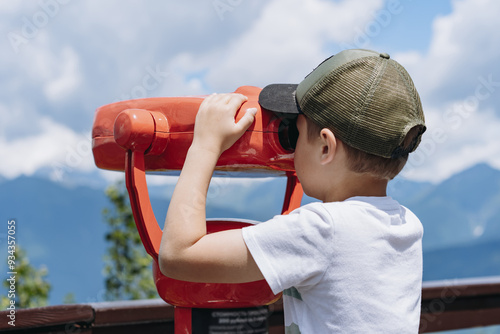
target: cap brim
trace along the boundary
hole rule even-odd
[[[295,94],[298,84],[270,84],[262,89],[259,95],[259,103],[262,108],[276,113],[289,114],[297,114],[301,113],[300,109],[296,103]]]

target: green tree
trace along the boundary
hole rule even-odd
[[[156,298],[157,294],[152,275],[152,259],[146,252],[143,246],[135,224],[126,189],[122,182],[107,187],[106,194],[112,205],[111,209],[108,208],[104,209],[103,214],[109,229],[105,237],[108,244],[107,253],[105,257],[105,266],[104,270],[106,291],[105,296],[106,300],[123,300]]]
[[[68,292],[63,298],[63,304],[76,304],[76,300],[75,296],[73,292]]]
[[[48,301],[51,285],[47,280],[48,270],[45,266],[42,266],[38,269],[31,265],[29,259],[25,250],[17,245],[16,244],[15,257],[15,280],[11,281],[15,283],[15,295],[10,298],[9,293],[11,284],[7,279],[2,282],[3,286],[7,288],[7,294],[2,296],[1,295],[0,305],[1,309],[4,310],[9,306],[11,300],[15,300],[16,309],[23,308],[41,307],[48,305]]]

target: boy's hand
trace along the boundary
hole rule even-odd
[[[230,93],[232,94],[213,94],[206,98],[201,104],[195,121],[194,136],[192,146],[213,152],[219,155],[234,144],[244,133],[253,122],[257,109],[253,108],[247,109],[245,114],[236,124],[235,119],[236,112],[247,99],[245,95]]]
[[[244,116],[236,124],[235,119],[236,112],[247,98],[240,94],[222,94],[208,96],[201,104],[196,118],[193,142],[187,153],[184,165],[169,205],[160,248],[159,263],[162,273],[170,277],[182,280],[198,282],[241,283],[263,279],[263,276],[247,248],[240,229],[207,234],[206,223],[206,195],[214,169],[221,153],[235,143],[253,122],[257,109],[253,108],[247,110]]]

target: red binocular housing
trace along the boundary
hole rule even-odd
[[[204,97],[167,97],[163,98],[150,98],[124,101],[106,105],[97,109],[92,134],[95,164],[100,168],[112,170],[125,170],[125,149],[139,150],[145,153],[145,169],[149,171],[161,171],[178,170],[182,168],[187,151],[192,141],[196,113]],[[295,119],[282,117],[261,108],[258,102],[258,95],[261,89],[256,87],[242,86],[235,91],[247,96],[249,100],[242,104],[241,110],[254,107],[258,109],[254,123],[240,139],[229,149],[223,153],[217,164],[216,170],[234,170],[248,172],[284,173],[294,171],[293,160],[293,151],[298,134],[295,123]],[[237,112],[236,121],[244,114]]]
[[[136,225],[145,249],[153,259],[153,274],[158,293],[166,302],[176,306],[174,324],[176,333],[199,333],[192,330],[193,323],[199,325],[199,320],[194,322],[193,309],[197,315],[200,311],[221,308],[247,308],[270,304],[279,299],[280,295],[275,295],[264,280],[240,284],[196,283],[180,281],[166,277],[160,272],[158,264],[158,255],[162,233],[152,210],[146,183],[146,171],[169,171],[182,169],[188,149],[192,141],[196,114],[204,97],[167,97],[141,99],[118,102],[100,107],[96,111],[92,134],[94,159],[97,166],[102,169],[125,171],[125,178]],[[248,172],[276,176],[287,175],[287,186],[282,211],[283,215],[300,206],[303,192],[294,170],[293,151],[298,134],[295,124],[295,119],[282,117],[261,108],[258,102],[260,87],[242,86],[235,91],[249,97],[239,110],[258,108],[254,123],[236,143],[222,154],[216,166],[216,170]],[[246,227],[249,223],[236,220],[207,220],[207,233]],[[237,111],[236,120],[240,119],[244,113]]]

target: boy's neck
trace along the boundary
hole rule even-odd
[[[379,197],[388,196],[386,191],[388,183],[388,180],[375,178],[369,175],[352,173],[347,173],[342,177],[337,177],[335,182],[326,194],[324,202],[332,202],[343,201],[349,198],[357,196],[375,196]]]

